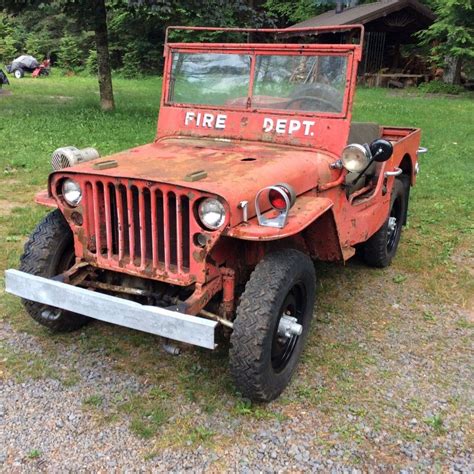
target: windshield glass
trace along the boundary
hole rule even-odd
[[[172,69],[170,87],[169,101],[175,103],[210,105],[225,105],[237,97],[247,96],[249,87],[251,57],[247,55],[204,53],[173,53]]]
[[[249,89],[251,74],[251,55],[207,53],[173,53],[171,77],[168,98],[168,103],[191,104],[215,106],[250,107],[258,109],[269,109],[334,113],[342,113],[346,84],[347,57],[342,55],[255,55],[255,75],[249,103]]]
[[[338,113],[342,111],[346,78],[346,56],[285,56],[263,55],[257,57],[252,103],[252,107],[261,108],[286,109],[301,111],[333,112]]]

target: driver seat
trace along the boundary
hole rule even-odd
[[[381,138],[382,134],[382,128],[377,123],[369,122],[352,122],[351,125],[347,145],[355,143],[363,145],[364,144],[368,144],[377,139]],[[362,177],[355,185],[353,182],[359,174],[357,173],[347,173],[345,180],[345,184],[348,194],[351,194],[365,186],[366,180]],[[364,172],[365,176],[371,176],[375,174],[376,170],[376,163],[374,163]]]

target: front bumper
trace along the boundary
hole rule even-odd
[[[6,291],[22,298],[80,314],[96,319],[191,344],[211,349],[215,349],[215,328],[218,322],[173,311],[159,307],[143,305],[132,301],[70,285],[65,283],[33,275],[9,268],[5,273],[5,287]]]

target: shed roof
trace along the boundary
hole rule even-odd
[[[360,5],[344,9],[341,13],[336,13],[334,9],[304,21],[291,26],[289,29],[293,28],[310,27],[317,27],[335,25],[358,24],[365,24],[382,17],[398,11],[406,7],[410,7],[415,10],[430,23],[434,21],[435,17],[434,13],[427,7],[416,0],[384,0],[373,3]]]

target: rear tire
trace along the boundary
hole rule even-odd
[[[395,179],[392,191],[389,215],[387,219],[380,229],[370,238],[366,242],[361,245],[361,253],[362,257],[367,264],[374,267],[383,268],[390,265],[396,253],[400,239],[403,226],[406,220],[406,216],[408,199],[404,183],[401,179]]]
[[[16,79],[20,79],[24,77],[24,70],[20,68],[19,68],[15,70],[13,74]]]
[[[231,337],[230,360],[230,370],[237,389],[244,396],[255,401],[269,402],[279,396],[289,383],[296,367],[310,328],[315,297],[315,288],[316,278],[313,263],[308,256],[294,249],[285,249],[268,255],[257,265],[251,276],[241,297]],[[290,332],[288,336],[282,335],[283,329],[282,324],[296,322],[300,333]]]
[[[73,236],[70,228],[59,210],[55,210],[47,215],[38,225],[25,245],[24,251],[20,263],[20,270],[27,273],[47,278],[51,278],[69,269],[75,263]],[[27,300],[23,300],[24,307],[33,319],[55,332],[66,332],[75,330],[80,328],[89,322],[91,318]]]

